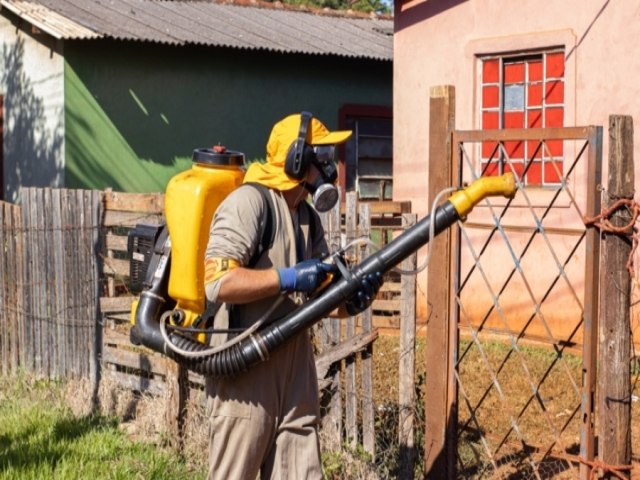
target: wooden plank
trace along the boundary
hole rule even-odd
[[[130,347],[132,346],[128,333],[122,333],[108,328],[104,328],[102,333],[103,343],[105,345],[112,345]]]
[[[8,249],[8,238],[11,234],[8,228],[8,222],[5,216],[7,210],[5,202],[0,202],[0,246],[3,250],[4,255],[0,255],[0,312],[4,312],[0,321],[0,359],[2,374],[6,375],[10,372],[9,357],[9,332],[11,332],[12,325],[8,321],[7,312],[9,311],[8,298],[7,272],[9,259],[7,254],[12,254]]]
[[[51,218],[52,216],[52,237],[56,253],[54,259],[54,268],[56,296],[54,302],[56,314],[56,342],[58,354],[56,369],[58,375],[63,377],[66,372],[65,327],[66,321],[67,299],[65,292],[65,282],[69,280],[64,277],[64,262],[66,250],[63,240],[63,234],[61,193],[60,189],[54,189],[52,193]]]
[[[187,369],[180,364],[169,358],[165,358],[164,361],[167,374],[165,380],[165,385],[167,389],[165,415],[165,426],[168,438],[173,449],[178,453],[182,453],[184,445],[183,439],[185,420],[186,405],[188,397],[188,378]]]
[[[68,279],[75,279],[75,273],[69,268],[69,257],[74,255],[70,241],[74,233],[69,228],[69,211],[71,207],[70,203],[68,190],[60,190],[59,194],[60,198],[60,208],[59,219],[60,229],[59,233],[61,248],[63,251],[71,253],[71,255],[64,255],[58,260],[60,263],[60,274],[61,278],[60,289],[61,304],[62,310],[60,314],[60,351],[63,356],[60,362],[62,369],[62,374],[66,377],[70,376],[73,366],[73,352],[75,351],[71,342],[73,323],[73,300],[70,294],[75,285]]]
[[[85,223],[84,218],[84,209],[83,196],[80,190],[74,191],[75,197],[74,208],[77,220],[75,224],[77,227],[76,233],[77,253],[75,260],[76,264],[76,276],[83,279],[82,286],[78,285],[76,289],[75,319],[77,347],[82,351],[85,351],[86,345],[85,335],[86,335],[84,308],[83,308],[86,303],[86,288],[84,283],[86,273],[85,262],[86,248],[84,236]],[[79,378],[85,378],[85,357],[75,354]]]
[[[373,328],[395,329],[400,330],[400,315],[394,316],[385,316],[373,315],[372,320]]]
[[[379,292],[381,293],[385,293],[389,292],[392,293],[400,294],[402,290],[402,286],[401,282],[385,282],[381,287]]]
[[[83,354],[86,353],[86,323],[85,305],[87,304],[86,291],[86,267],[85,263],[86,257],[86,242],[85,235],[86,225],[84,197],[82,190],[74,191],[76,200],[74,204],[77,214],[77,224],[76,239],[78,246],[76,258],[78,278],[82,279],[81,285],[78,285],[76,291],[77,295],[76,312],[76,327],[78,347]],[[76,353],[76,357],[78,365],[78,374],[80,378],[86,378],[86,358],[81,354]]]
[[[123,389],[136,391],[153,395],[164,395],[166,392],[166,387],[163,381],[151,378],[144,378],[137,376],[128,374],[124,372],[105,370],[103,375],[113,381]]]
[[[118,251],[127,252],[128,248],[128,237],[123,235],[119,235],[109,232],[105,236],[105,242],[104,246],[109,250],[114,250]]]
[[[77,286],[70,282],[67,286],[67,293],[70,303],[69,313],[68,332],[67,337],[68,341],[67,345],[69,370],[67,374],[75,378],[80,376],[78,358],[74,353],[80,348],[77,324],[78,314],[77,308],[78,304],[78,291]],[[75,207],[76,201],[75,195],[73,191],[67,190],[66,195],[67,207],[65,210],[66,218],[64,218],[65,229],[67,233],[67,247],[70,252],[78,253],[79,247],[76,228],[79,222],[77,211]],[[66,257],[66,272],[69,278],[79,278],[80,273],[77,262],[77,254]]]
[[[63,254],[51,240],[53,236],[52,219],[53,215],[52,194],[52,188],[42,188],[43,200],[42,209],[47,214],[43,214],[42,250],[41,255],[43,256],[44,290],[45,299],[43,299],[44,315],[43,320],[46,325],[45,332],[43,339],[43,357],[46,358],[45,369],[47,377],[58,377],[57,368],[59,350],[57,343],[57,313],[53,307],[55,305],[57,294],[55,280],[56,274],[54,256]]]
[[[597,377],[598,315],[599,301],[598,303],[600,252],[600,234],[594,229],[588,229],[585,238],[585,258],[584,281],[583,336],[581,406],[580,425],[580,456],[588,462],[595,460],[596,450],[595,414],[596,404],[595,392]],[[602,128],[592,126],[585,129],[589,132],[588,141],[589,147],[587,153],[587,175],[586,190],[587,194],[586,211],[588,215],[594,215],[600,212],[601,198],[600,192],[601,178],[602,142]],[[580,466],[580,478],[584,480],[592,476],[591,466],[583,462]]]
[[[190,371],[188,371],[188,381],[192,384],[194,384],[203,387],[205,386],[205,378],[203,375]]]
[[[23,212],[21,208],[14,208],[12,214],[12,224],[16,233],[14,237],[14,255],[17,261],[13,264],[15,275],[15,284],[11,290],[12,295],[15,299],[15,321],[19,323],[17,327],[18,335],[18,345],[16,345],[16,350],[20,349],[18,353],[16,368],[26,365],[25,354],[26,348],[24,348],[26,341],[24,306],[24,233],[22,215]]]
[[[47,377],[59,377],[59,372],[57,367],[59,350],[57,342],[57,332],[56,328],[58,323],[57,313],[54,307],[57,297],[55,278],[56,279],[55,257],[63,254],[52,240],[54,234],[53,227],[53,211],[55,208],[52,197],[52,189],[47,188],[43,190],[43,212],[48,212],[43,217],[43,231],[40,235],[44,238],[42,256],[43,254],[44,288],[45,299],[44,302],[47,314],[44,320],[46,326],[45,335],[43,338],[43,345],[46,362],[46,373]]]
[[[49,254],[48,249],[49,240],[48,235],[47,222],[44,213],[48,211],[48,207],[46,204],[45,194],[48,189],[36,189],[38,201],[37,209],[38,221],[37,219],[38,231],[36,232],[37,244],[37,262],[39,273],[39,282],[40,286],[38,304],[38,320],[40,327],[40,345],[39,343],[40,374],[44,377],[49,377],[49,358],[50,352],[48,343],[49,335],[50,318],[47,306],[49,296],[48,287],[48,269],[47,267]]]
[[[131,296],[121,296],[119,297],[101,297],[99,300],[100,310],[104,313],[108,313],[127,312],[131,310],[132,305],[133,301],[137,299],[137,297]]]
[[[389,230],[387,229],[395,230],[399,230],[401,227],[401,219],[397,217],[377,217],[379,218],[371,217],[371,226],[372,230]]]
[[[400,202],[390,201],[362,201],[363,204],[367,204],[369,206],[369,210],[372,217],[382,215],[400,215],[404,213],[409,213],[411,210],[411,202],[409,201]],[[341,208],[342,214],[346,212],[348,208],[346,202],[341,204]]]
[[[160,193],[133,193],[105,191],[103,198],[104,208],[107,210],[116,210],[132,212],[143,212],[161,214],[164,212],[164,195]]]
[[[30,251],[30,265],[33,270],[32,277],[33,294],[32,299],[32,315],[31,320],[34,327],[34,371],[37,376],[43,376],[43,363],[42,358],[43,344],[43,319],[44,285],[41,250],[42,228],[42,217],[41,190],[34,188],[30,190],[30,200],[29,209],[31,232],[29,245]]]
[[[355,356],[351,356],[345,359],[345,427],[346,441],[352,448],[356,447],[358,438],[357,417],[357,393],[356,370],[356,360]],[[356,192],[348,192],[346,196],[346,200],[345,223],[347,244],[349,244],[358,237],[357,220],[357,196]],[[349,339],[355,336],[356,332],[356,316],[351,316],[346,319],[346,338]]]
[[[147,373],[151,373],[161,375],[166,375],[166,366],[165,357],[159,355],[149,354],[113,347],[108,345],[104,347],[102,354],[102,362],[113,364],[128,368],[142,371]]]
[[[329,385],[325,390],[330,396],[328,408],[328,413],[322,418],[322,428],[328,448],[340,449],[342,442],[342,393],[340,380],[341,374],[341,364],[337,364],[333,370],[330,379]],[[330,251],[336,251],[342,246],[341,239],[341,222],[340,205],[337,204],[328,216],[326,236],[328,240]],[[329,318],[327,322],[328,332],[325,347],[326,349],[341,342],[341,320],[337,318]]]
[[[399,423],[398,436],[400,448],[400,466],[399,479],[413,479],[414,475],[415,449],[414,439],[415,385],[415,349],[416,327],[416,275],[405,275],[401,277],[402,293],[402,305],[400,321],[399,358]],[[415,271],[417,264],[417,254],[414,252],[402,262],[401,267],[403,271]],[[414,214],[403,214],[403,224],[405,230],[415,225],[418,217]]]
[[[361,398],[362,420],[362,444],[365,451],[375,460],[375,411],[373,399],[373,350],[371,342],[363,351],[361,357]],[[371,217],[369,204],[363,203],[359,205],[359,232],[362,237],[366,238],[370,238],[371,231],[370,227]],[[361,315],[362,334],[370,334],[373,330],[372,309],[368,308]],[[369,248],[368,244],[364,244],[360,251],[361,255],[360,262],[369,256]],[[384,290],[380,291],[390,291],[390,289]]]
[[[90,310],[92,322],[91,328],[92,348],[92,353],[90,357],[90,380],[93,387],[94,391],[98,391],[100,378],[99,371],[99,363],[102,343],[101,336],[101,313],[99,307],[99,297],[101,289],[101,267],[99,259],[101,252],[101,247],[100,243],[101,235],[102,201],[102,196],[101,192],[91,191],[91,245],[93,246],[90,257],[90,268],[93,280]]]
[[[631,399],[630,368],[631,349],[630,328],[631,278],[625,266],[632,248],[628,237],[604,230],[601,249],[602,267],[600,273],[599,360],[600,371],[598,377],[598,456],[606,465],[631,465],[631,402],[626,399]],[[634,199],[633,121],[631,116],[614,115],[609,117],[609,151],[608,182],[605,209],[610,207],[620,199]],[[612,225],[619,227],[630,223],[632,214],[626,207],[617,210],[610,218]],[[608,474],[604,478],[614,478]],[[622,476],[628,477],[627,471]]]
[[[451,419],[452,407],[455,397],[450,390],[450,381],[451,349],[449,324],[451,316],[450,312],[449,291],[452,277],[450,268],[451,248],[451,234],[448,229],[440,235],[437,241],[430,243],[429,247],[433,252],[427,275],[427,303],[430,307],[426,353],[427,357],[426,391],[430,393],[425,399],[425,434],[424,438],[425,464],[425,478],[447,478],[454,475],[455,465],[455,431],[451,431],[456,419]],[[451,156],[451,134],[455,127],[455,89],[451,86],[439,86],[431,88],[430,95],[429,153],[428,204],[429,206],[441,190],[453,184],[453,160]]]
[[[34,313],[33,310],[35,290],[33,283],[33,268],[31,268],[31,262],[32,250],[31,246],[33,233],[34,229],[30,228],[31,224],[30,197],[32,188],[23,188],[21,191],[21,203],[23,206],[23,228],[25,233],[24,244],[23,271],[25,275],[24,279],[25,307],[25,361],[24,365],[27,371],[33,372],[35,368],[35,326],[33,320]]]
[[[348,338],[336,345],[324,351],[320,354],[316,356],[315,361],[318,378],[322,379],[328,374],[331,366],[337,362],[362,350],[367,348],[371,344],[378,338],[378,331],[366,331]]]
[[[158,214],[142,212],[126,212],[110,210],[106,210],[104,216],[103,227],[107,228],[116,227],[123,227],[132,228],[137,224],[141,223],[152,224],[157,224],[162,223],[163,217]]]
[[[108,258],[104,258],[103,267],[103,273],[108,276],[113,277],[113,276],[122,278],[123,277],[128,277],[130,272],[129,260],[119,259],[110,257]],[[115,290],[110,294],[115,295]]]
[[[402,301],[399,299],[393,300],[375,299],[372,305],[373,310],[377,311],[400,312],[401,306]]]
[[[110,313],[104,313],[103,316],[104,319],[113,322],[114,325],[120,325],[124,324],[129,325],[131,320],[131,312],[112,312]]]

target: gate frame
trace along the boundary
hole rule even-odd
[[[460,231],[458,229],[447,235],[442,235],[433,245],[434,251],[444,253],[433,255],[428,274],[427,302],[430,306],[427,341],[427,392],[443,392],[445,398],[425,398],[425,474],[427,478],[455,478],[458,398],[455,370],[459,345],[459,311],[454,293],[459,285]],[[600,213],[601,199],[600,193],[602,160],[602,127],[595,126],[536,129],[478,130],[455,131],[455,90],[450,85],[431,89],[430,107],[429,198],[433,199],[438,191],[451,185],[460,185],[462,172],[458,145],[468,142],[522,140],[582,140],[587,142],[587,183],[586,216]],[[587,480],[591,473],[590,464],[595,458],[595,391],[597,380],[597,366],[600,244],[598,230],[591,228],[585,232],[585,246],[586,250],[582,355],[582,376],[580,432],[580,479]],[[446,293],[436,285],[444,285]]]

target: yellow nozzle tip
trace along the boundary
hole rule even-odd
[[[448,199],[454,206],[460,217],[466,216],[478,202],[489,196],[501,196],[509,198],[513,198],[517,189],[514,173],[507,173],[497,177],[483,177],[475,181],[464,189],[457,192]]]
[[[504,183],[503,195],[508,198],[513,198],[517,190],[517,186],[515,176],[511,171],[502,175]]]

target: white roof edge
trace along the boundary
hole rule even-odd
[[[44,6],[20,0],[0,0],[0,5],[30,23],[34,26],[57,39],[68,38],[101,38],[103,35],[71,20]]]

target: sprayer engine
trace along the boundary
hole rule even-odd
[[[138,224],[129,232],[128,239],[128,252],[130,260],[130,271],[129,275],[130,289],[133,294],[137,295],[141,293],[143,289],[151,287],[153,277],[146,278],[153,260],[151,271],[155,271],[159,258],[159,253],[156,249],[157,245],[161,248],[169,234],[165,224],[160,225]]]

